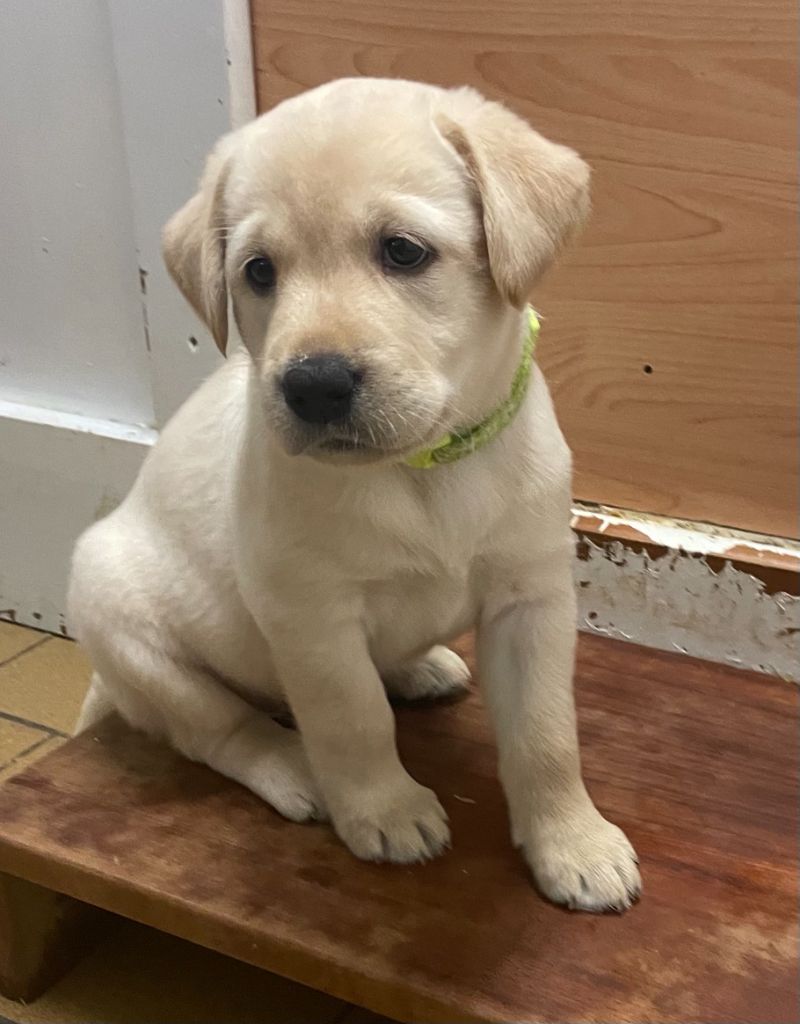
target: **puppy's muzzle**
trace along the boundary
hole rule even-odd
[[[306,423],[320,425],[333,424],[347,419],[351,413],[355,395],[362,378],[361,372],[344,356],[337,354],[322,354],[304,358],[293,363],[283,374],[280,384],[285,402],[294,415]]]

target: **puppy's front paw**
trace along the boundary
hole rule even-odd
[[[254,766],[249,785],[252,790],[282,815],[294,822],[327,821],[329,816],[324,800],[317,786],[298,734],[287,732],[287,736]]]
[[[628,908],[640,894],[641,883],[635,851],[622,830],[605,820],[593,806],[585,811],[542,821],[522,845],[539,890],[553,901],[575,909],[597,912],[612,910],[620,912]]]
[[[388,675],[385,681],[387,691],[392,698],[404,701],[414,701],[454,699],[467,694],[470,682],[470,673],[464,661],[446,646],[435,646],[425,655],[408,666]]]
[[[449,845],[450,836],[446,814],[434,792],[417,783],[407,775],[388,791],[380,788],[365,795],[360,806],[347,806],[342,813],[334,814],[334,823],[337,833],[354,855],[361,859],[382,862],[411,863],[429,860],[443,852]]]

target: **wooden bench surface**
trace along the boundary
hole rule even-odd
[[[626,915],[589,916],[556,909],[538,896],[511,845],[488,723],[476,695],[456,705],[398,711],[401,751],[413,775],[437,790],[452,820],[454,849],[443,858],[422,867],[379,866],[357,862],[324,826],[293,826],[236,785],[109,720],[0,787],[0,869],[400,1019],[421,1021],[684,1022],[787,1022],[797,1019],[797,692],[789,683],[585,635],[580,642],[578,692],[586,776],[600,808],[627,830],[641,857],[645,896]]]

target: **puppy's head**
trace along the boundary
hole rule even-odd
[[[485,415],[510,383],[505,369],[519,358],[519,316],[536,282],[587,210],[589,171],[572,150],[549,142],[506,109],[468,89],[450,91],[403,81],[355,79],[335,82],[293,99],[220,141],[210,157],[197,194],[171,219],[164,232],[164,255],[171,274],[224,351],[227,339],[229,295],[239,332],[254,361],[268,421],[287,450],[324,459],[371,461],[397,458]]]

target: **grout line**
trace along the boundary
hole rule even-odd
[[[34,642],[29,646],[0,662],[0,669],[8,665],[20,657],[43,645],[52,639],[53,639],[52,635],[48,634]],[[2,1024],[1,1019],[0,1024]]]
[[[6,720],[38,730],[46,732],[50,737],[57,736],[63,738],[69,738],[69,734],[62,731],[14,714],[0,710],[0,719]]]
[[[17,761],[33,753],[34,751],[54,738],[52,735],[45,735],[40,739],[29,747],[20,752],[14,756],[8,761],[0,764],[0,771],[3,771],[14,765]],[[0,1018],[0,1024],[2,1024],[2,1018]]]

